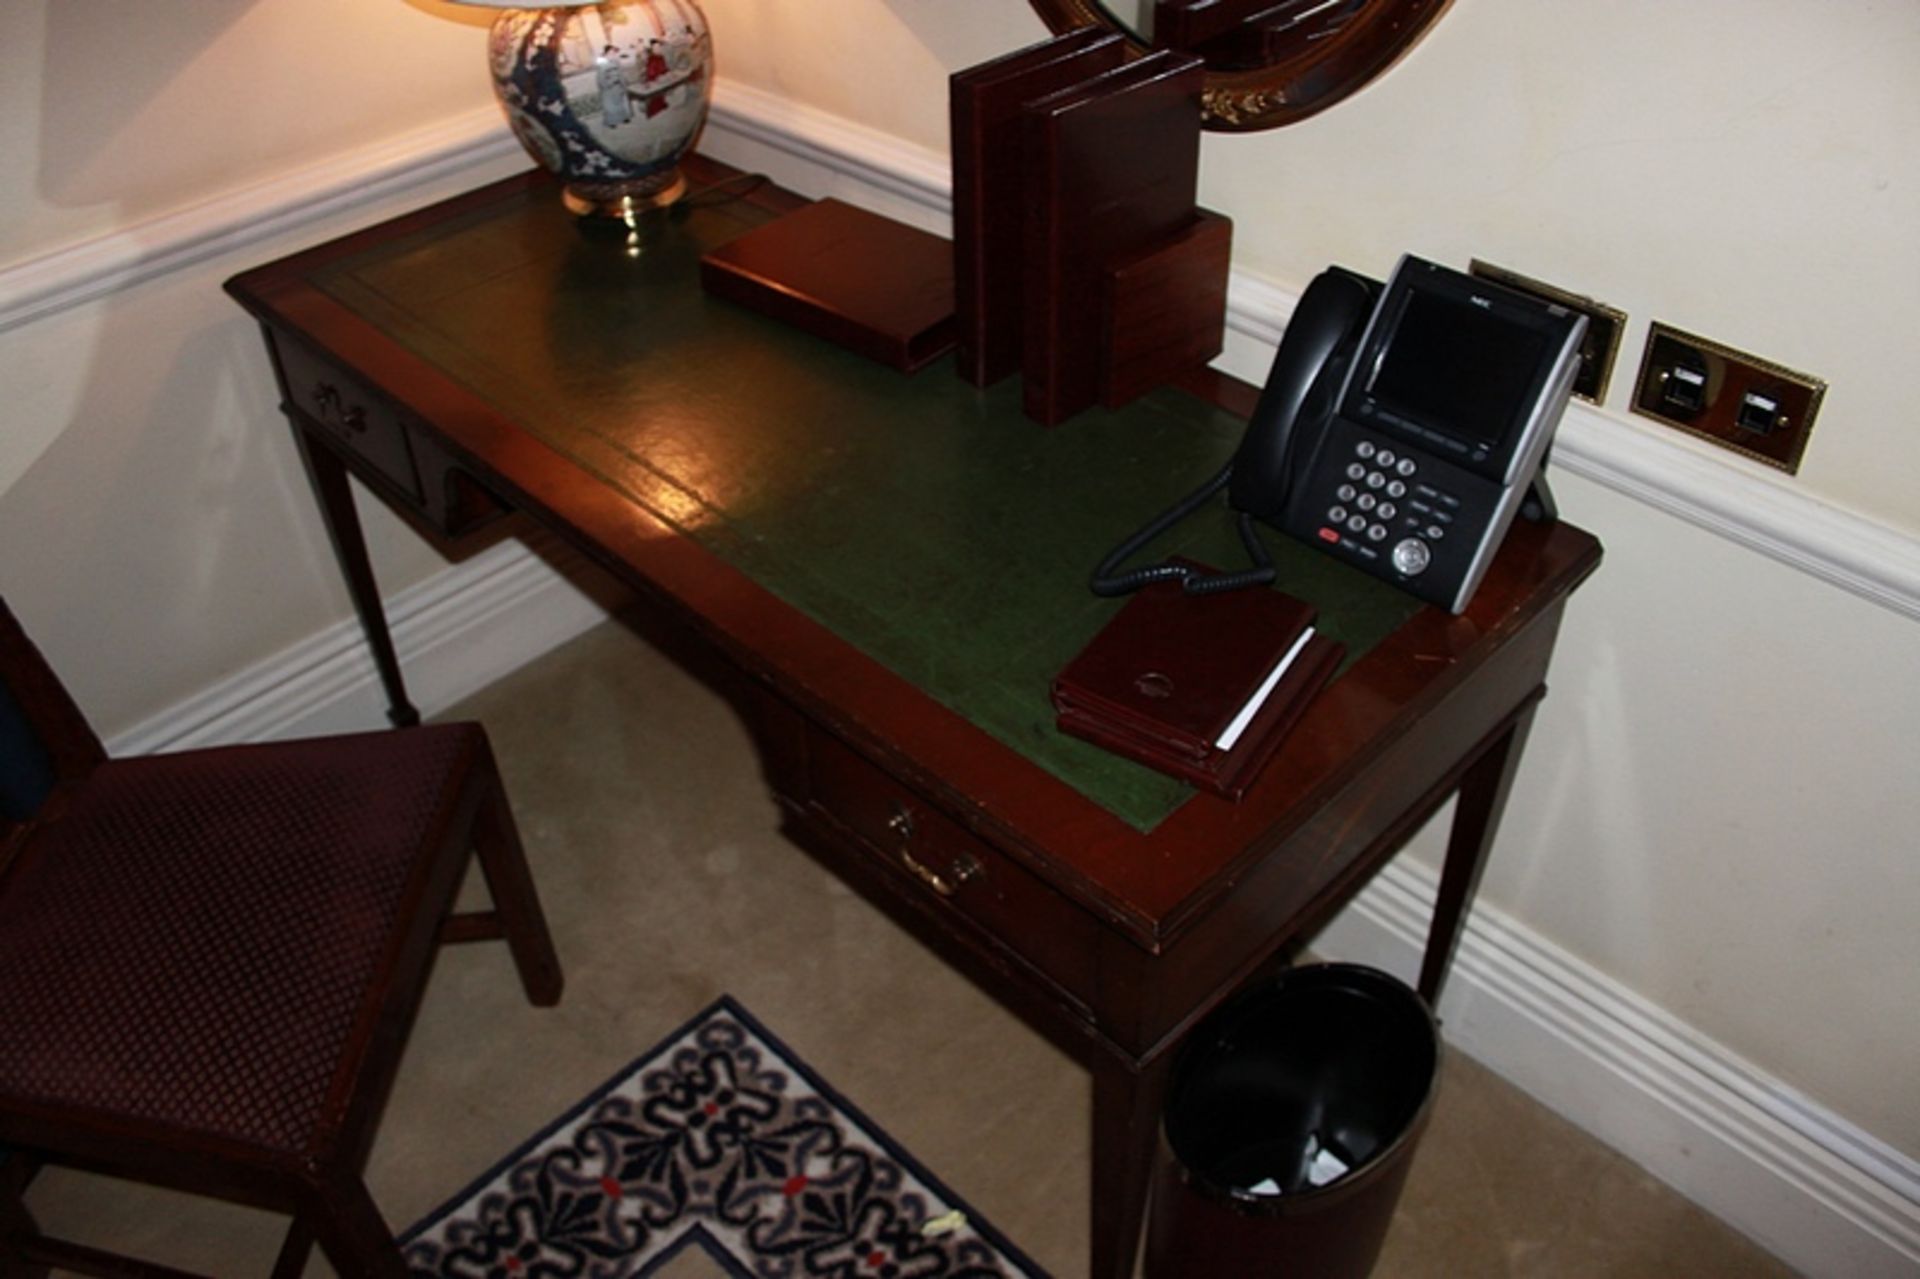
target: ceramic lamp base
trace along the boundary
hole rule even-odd
[[[626,220],[679,199],[687,187],[677,165],[696,140],[706,118],[712,86],[712,53],[706,22],[695,0],[604,0],[599,4],[574,7],[505,9],[495,21],[489,42],[495,90],[515,135],[534,158],[564,181],[566,207],[581,215]]]

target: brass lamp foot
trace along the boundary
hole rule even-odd
[[[615,184],[568,184],[563,190],[563,202],[570,211],[579,216],[630,222],[646,212],[667,207],[682,198],[688,189],[685,177],[676,169],[665,183],[652,185],[651,189],[634,190],[630,187],[623,189]]]

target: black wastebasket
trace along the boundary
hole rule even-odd
[[[1189,1040],[1170,1081],[1150,1212],[1147,1279],[1267,1279],[1281,1276],[1326,1279],[1362,1279],[1376,1261],[1435,1093],[1441,1044],[1432,1014],[1416,992],[1386,973],[1352,964],[1297,967],[1207,1019]]]

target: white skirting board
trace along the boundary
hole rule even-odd
[[[1448,1046],[1474,1057],[1807,1274],[1845,1279],[1890,1278],[1920,1274],[1920,1165],[1832,1115],[1494,908],[1478,904],[1470,915],[1438,1010]],[[1438,876],[1419,862],[1395,861],[1314,941],[1315,955],[1373,965],[1411,981],[1418,972]]]
[[[1809,1274],[1855,1277],[1920,1274],[1920,1166],[1781,1085],[1497,911],[1473,914],[1442,1011],[1451,1041]],[[477,117],[248,191],[244,209],[210,204],[0,272],[0,333],[260,240],[263,226],[275,232],[500,162],[507,141],[499,122]],[[1909,616],[1920,616],[1920,541],[1644,431],[1586,410],[1569,413],[1555,462]],[[543,556],[508,542],[394,596],[388,604],[416,703],[431,714],[606,617],[598,585],[583,589]],[[758,168],[807,195],[836,194],[937,227],[948,212],[943,157],[724,81],[703,146],[716,157]],[[383,699],[356,625],[349,619],[122,734],[109,745],[118,753],[378,725]],[[1395,864],[1321,938],[1319,950],[1410,973],[1433,894],[1432,876],[1416,863]],[[1239,339],[1272,344],[1293,296],[1258,280],[1235,277],[1229,321]]]
[[[620,599],[618,589],[577,555],[540,536],[533,546],[507,540],[386,599],[386,613],[411,700],[423,715],[435,714],[607,619]],[[348,618],[114,737],[106,745],[112,755],[132,755],[232,742],[272,740],[383,727],[387,701],[357,619]]]

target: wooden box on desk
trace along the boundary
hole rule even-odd
[[[1110,265],[1104,274],[1101,302],[1105,327],[1101,376],[1101,401],[1107,408],[1118,408],[1216,357],[1223,348],[1232,223],[1227,217],[1200,208],[1192,226],[1134,256]]]
[[[699,262],[704,289],[906,372],[915,371],[952,349],[956,334],[952,250],[948,240],[837,200],[824,199],[790,212],[709,252]]]

